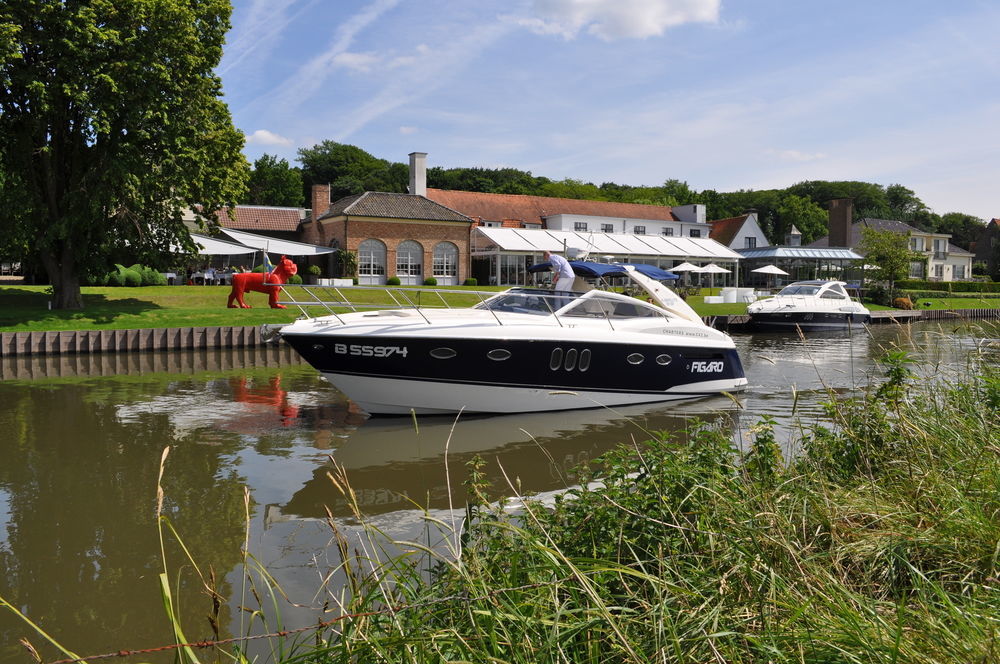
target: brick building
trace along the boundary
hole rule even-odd
[[[469,277],[470,255],[469,244],[472,219],[420,195],[377,192],[367,192],[343,198],[330,204],[328,185],[315,185],[312,190],[312,216],[299,225],[300,240],[307,243],[350,250],[357,253],[359,283],[366,285],[383,285],[388,277],[397,276],[402,284],[421,284],[428,277],[434,277],[439,285],[459,285]]]

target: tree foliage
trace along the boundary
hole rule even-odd
[[[380,159],[357,147],[327,140],[310,148],[303,148],[298,151],[298,157],[301,164],[305,200],[309,200],[311,188],[314,184],[329,184],[331,188],[331,200],[335,201],[343,197],[370,191],[406,193],[409,181],[408,167],[404,164],[394,163]]]
[[[289,166],[288,161],[269,154],[265,154],[255,161],[249,177],[248,193],[243,202],[254,205],[301,207],[303,203],[303,181],[300,169]]]
[[[0,189],[0,201],[6,213],[0,219],[4,233],[20,233],[29,239],[29,252],[44,268],[53,287],[53,305],[58,308],[81,308],[80,277],[108,270],[110,257],[127,251],[133,260],[152,265],[162,264],[172,244],[195,249],[182,220],[185,209],[199,205],[210,212],[234,203],[245,185],[246,161],[241,152],[244,136],[233,127],[227,106],[221,101],[221,82],[213,71],[220,59],[231,10],[228,0],[94,0],[90,2],[65,2],[58,0],[5,0],[0,7],[0,170],[7,174]]]
[[[873,268],[866,271],[866,275],[870,280],[887,284],[890,298],[894,292],[896,281],[903,279],[908,275],[910,263],[916,260],[923,260],[922,256],[909,249],[909,236],[886,230],[880,230],[869,227],[862,227],[862,242],[857,246],[858,253],[864,256],[864,264]]]

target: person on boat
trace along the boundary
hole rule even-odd
[[[567,260],[558,254],[554,254],[549,251],[543,251],[543,258],[551,263],[551,268],[554,274],[554,289],[558,291],[570,291],[575,279],[575,275],[572,268]]]

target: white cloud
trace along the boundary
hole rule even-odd
[[[292,140],[264,129],[259,129],[247,136],[246,141],[246,145],[278,146],[290,146],[294,143]]]
[[[361,73],[369,73],[380,60],[377,56],[367,53],[355,53],[346,52],[335,55],[331,60],[331,65],[347,69]]]
[[[313,3],[306,3],[296,12],[291,11],[299,0],[253,0],[245,14],[241,15],[230,34],[219,69],[219,74],[225,74],[247,59],[264,59],[274,49],[292,20]]]
[[[307,62],[275,92],[269,93],[266,98],[259,98],[256,103],[272,103],[274,98],[280,99],[279,105],[286,113],[310,99],[321,88],[333,69],[332,65],[337,58],[349,54],[348,50],[358,34],[396,6],[402,0],[375,0],[361,11],[351,16],[339,24],[335,31],[333,39],[328,48]]]
[[[398,128],[401,135],[412,135],[418,132],[418,128],[411,126],[402,126]]]
[[[556,34],[571,40],[583,31],[607,41],[622,39],[642,39],[661,35],[669,28],[692,22],[716,23],[719,18],[721,0],[533,0],[534,17],[520,20],[520,24],[540,34]]]

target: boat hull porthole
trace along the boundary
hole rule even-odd
[[[633,353],[628,355],[626,359],[629,364],[636,365],[641,364],[645,359],[643,355],[639,353]]]
[[[453,349],[445,347],[439,347],[441,348],[436,348],[430,351],[430,354],[432,358],[444,360],[454,358],[458,353]]]
[[[656,357],[657,364],[664,366],[668,365],[672,360],[672,356],[665,354],[661,354]]]
[[[511,352],[505,349],[493,349],[488,352],[487,356],[490,360],[499,361],[508,360],[511,356]]]

